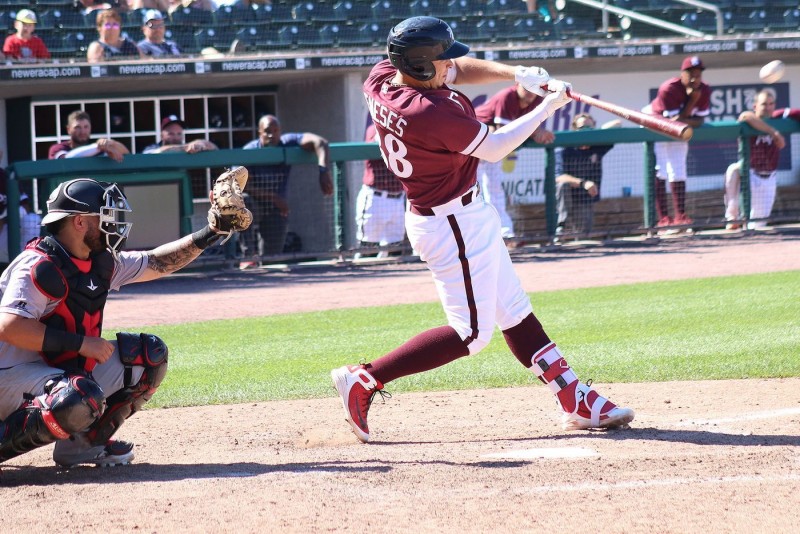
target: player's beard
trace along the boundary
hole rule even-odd
[[[84,236],[84,244],[90,249],[92,253],[98,253],[103,251],[106,249],[106,245],[104,235],[97,226],[92,226],[86,233]]]

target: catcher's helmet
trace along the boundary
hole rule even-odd
[[[42,220],[42,225],[46,225],[72,215],[83,214],[95,214],[100,216],[100,229],[106,236],[107,249],[114,254],[122,247],[130,231],[132,223],[124,220],[124,214],[132,212],[127,200],[116,184],[101,182],[87,178],[78,178],[61,184],[53,191],[47,201],[48,212]]]
[[[469,51],[469,46],[455,40],[451,29],[448,24],[438,18],[425,16],[420,16],[407,19],[398,24],[391,29],[387,40],[389,60],[400,71],[420,81],[429,81],[435,74],[434,60],[452,59],[466,55]]]

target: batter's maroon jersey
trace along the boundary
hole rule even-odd
[[[403,184],[410,202],[413,206],[429,208],[443,204],[465,193],[476,183],[478,159],[470,156],[488,134],[488,127],[476,119],[475,111],[469,99],[463,94],[446,86],[436,89],[416,89],[403,85],[395,86],[390,83],[397,71],[387,59],[374,66],[364,85],[365,98],[380,138],[380,147],[388,166]]]
[[[48,159],[59,159],[69,152],[73,149],[70,144],[69,140],[63,142],[54,144],[49,148],[48,155]]]
[[[764,174],[773,172],[777,169],[779,160],[779,149],[770,135],[758,135],[750,138],[750,152],[751,168],[756,171]],[[773,111],[771,118],[791,118],[800,122],[800,109],[785,108]]]
[[[673,117],[680,113],[688,99],[685,86],[681,82],[680,77],[674,77],[666,81],[659,87],[656,98],[652,101],[651,106],[652,113],[666,117]],[[701,94],[694,108],[689,113],[689,117],[705,117],[709,115],[710,111],[710,97],[711,93],[710,86],[703,82],[699,88]]]
[[[366,161],[365,170],[363,176],[363,184],[372,187],[377,190],[386,191],[393,193],[397,193],[403,191],[403,187],[401,183],[387,167],[382,159],[376,159]],[[379,142],[374,124],[370,124],[367,128],[365,138],[365,142]]]
[[[531,111],[543,101],[542,97],[536,96],[532,103],[524,109],[520,108],[519,98],[517,94],[517,86],[514,85],[498,92],[483,104],[476,109],[476,118],[484,124],[500,126],[505,125]]]

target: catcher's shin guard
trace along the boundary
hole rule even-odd
[[[126,419],[141,409],[144,404],[150,400],[165,377],[167,370],[168,349],[163,340],[157,336],[149,334],[117,333],[119,356],[125,367],[124,387],[110,395],[107,400],[107,409],[99,419],[89,428],[88,437],[92,446],[106,444]],[[132,384],[132,366],[144,366],[144,371],[138,383]]]
[[[4,422],[0,422],[0,463],[61,439],[66,439],[72,434],[86,430],[102,413],[105,405],[103,391],[95,381],[87,377],[65,375],[58,381],[50,381],[45,387],[45,392],[11,414]]]

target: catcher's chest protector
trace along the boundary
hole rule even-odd
[[[51,299],[60,300],[59,304],[51,314],[41,319],[43,324],[68,332],[97,337],[102,334],[102,317],[114,268],[114,260],[110,252],[104,251],[93,256],[88,260],[80,260],[70,257],[50,236],[32,242],[30,246],[47,257],[36,264],[32,270],[31,275],[36,286]],[[90,371],[97,362],[81,357],[76,352],[44,353],[47,362],[56,367],[67,370]]]

